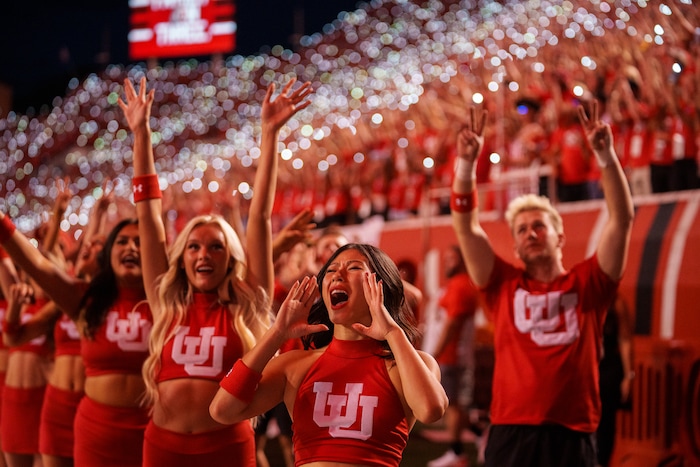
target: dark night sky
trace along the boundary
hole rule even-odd
[[[55,96],[64,94],[68,81],[73,77],[81,78],[90,73],[101,70],[106,64],[129,64],[127,38],[129,22],[128,0],[4,0],[0,14],[0,81],[11,86],[13,90],[13,110],[24,114],[30,106],[37,110],[43,105],[49,104]],[[304,14],[304,34],[320,32],[325,24],[332,22],[340,11],[352,11],[358,4],[358,0],[236,0],[237,46],[232,54],[255,55],[263,47],[279,44],[290,48],[289,38],[294,32],[294,10],[302,7]]]

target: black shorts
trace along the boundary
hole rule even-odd
[[[489,429],[488,439],[485,454],[485,467],[595,467],[597,463],[595,434],[575,431],[559,425],[492,425]]]

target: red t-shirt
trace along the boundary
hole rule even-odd
[[[573,430],[590,433],[596,430],[600,417],[600,401],[598,389],[598,364],[602,339],[602,328],[606,312],[614,297],[618,283],[609,278],[599,267],[597,258],[593,255],[550,283],[544,283],[530,279],[524,270],[497,258],[489,283],[483,290],[485,303],[494,316],[495,362],[491,416],[492,424],[522,424],[526,425],[559,424]]]

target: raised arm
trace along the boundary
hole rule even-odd
[[[133,151],[134,168],[133,189],[139,228],[141,266],[146,294],[149,301],[155,303],[156,294],[155,279],[168,270],[166,232],[162,216],[162,200],[158,182],[151,140],[151,130],[149,120],[155,91],[146,92],[146,77],[141,77],[138,94],[129,78],[124,81],[125,99],[119,99],[119,105],[123,111],[129,127],[133,133],[134,144]]]
[[[0,290],[4,298],[9,298],[10,292],[10,287],[15,283],[19,281],[18,273],[14,263],[5,250],[0,245]]]
[[[596,251],[600,268],[611,278],[618,281],[621,277],[626,263],[634,214],[634,208],[628,183],[614,149],[612,133],[610,126],[598,119],[598,104],[595,100],[592,104],[590,120],[582,107],[578,108],[579,118],[597,162],[601,170],[601,181],[608,212],[608,218],[601,235]]]
[[[316,224],[312,222],[313,214],[313,210],[309,208],[305,208],[279,230],[273,240],[273,261],[276,262],[282,254],[291,250],[296,245],[301,242],[310,242],[312,238],[311,230],[315,228]]]
[[[85,269],[90,267],[89,261],[95,261],[92,256],[83,254],[87,249],[91,248],[95,239],[105,234],[105,222],[108,208],[114,201],[113,191],[109,187],[109,182],[108,180],[103,183],[102,190],[102,195],[95,203],[90,213],[87,225],[80,239],[80,248],[75,263],[75,274],[80,277],[91,274]]]
[[[274,269],[272,257],[272,243],[271,218],[275,192],[278,167],[277,147],[280,129],[296,112],[308,106],[311,102],[305,99],[311,92],[311,85],[307,82],[297,89],[291,90],[296,80],[292,79],[282,90],[280,94],[273,99],[275,88],[274,83],[269,86],[262,107],[261,117],[262,121],[261,153],[253,185],[254,195],[250,205],[246,236],[249,273],[247,280],[254,287],[262,287],[272,296],[274,277]]]
[[[58,266],[42,255],[40,251],[32,245],[29,241],[21,232],[17,231],[11,220],[4,213],[0,212],[0,243],[11,259],[13,263],[38,283],[49,297],[56,302],[59,307],[69,313],[77,313],[82,298],[81,294],[76,293],[75,284],[81,281],[70,276],[62,267]]]
[[[479,112],[472,107],[467,125],[459,133],[457,139],[457,154],[450,206],[453,224],[463,257],[471,278],[476,285],[480,287],[485,285],[489,278],[495,261],[495,255],[487,236],[480,224],[477,198],[476,167],[478,158],[483,148],[484,141],[483,137],[487,114],[484,110]]]
[[[51,219],[48,219],[46,233],[42,243],[41,249],[49,255],[50,259],[56,261],[58,265],[65,266],[66,257],[60,247],[59,240],[60,224],[67,210],[72,194],[67,182],[59,179],[56,182],[58,193],[54,202]]]

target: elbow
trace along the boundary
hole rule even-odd
[[[414,411],[417,420],[424,424],[431,424],[437,422],[442,419],[447,409],[449,402],[447,396],[443,393],[429,402],[423,405],[420,410]]]
[[[216,396],[211,403],[209,407],[209,412],[212,419],[218,423],[225,425],[229,425],[233,424],[237,420],[232,420],[228,411]]]
[[[620,209],[619,216],[619,222],[623,225],[631,228],[635,215],[635,208],[631,198],[628,198],[628,202],[626,202],[623,209]]]
[[[620,231],[625,232],[629,235],[631,233],[634,219],[635,215],[633,207],[632,209],[627,210],[620,215],[618,219],[618,227]]]

